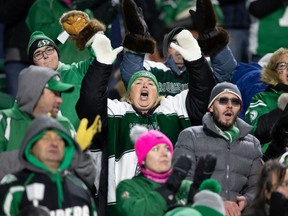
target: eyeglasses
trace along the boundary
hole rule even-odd
[[[50,55],[54,53],[55,49],[52,47],[48,47],[43,51],[38,51],[35,53],[34,53],[33,57],[35,60],[39,60],[43,58],[44,56],[44,52],[46,55]]]
[[[236,98],[232,98],[232,99],[226,97],[222,97],[215,100],[219,101],[219,104],[223,105],[227,105],[230,100],[232,102],[230,103],[234,106],[240,106],[241,102],[240,99]]]
[[[282,181],[284,182],[280,183],[280,186],[287,187],[288,187],[288,181]]]
[[[288,62],[279,62],[278,64],[277,62],[276,71],[279,72],[283,72],[283,70],[287,69],[288,65]]]

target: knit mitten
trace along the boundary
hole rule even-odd
[[[178,44],[172,42],[170,45],[170,46],[181,54],[186,61],[194,61],[199,59],[202,57],[201,50],[196,39],[195,39],[190,31],[184,29],[180,32],[179,33],[176,37],[177,43],[180,45],[176,45]]]
[[[110,39],[105,35],[101,33],[97,33],[94,37],[94,38],[93,42],[91,46],[94,51],[95,52],[97,61],[104,64],[108,64],[108,65],[113,63],[117,56],[123,49],[123,47],[121,46],[113,50]]]

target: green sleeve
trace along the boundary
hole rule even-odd
[[[5,133],[6,127],[7,126],[6,119],[3,115],[3,113],[0,113],[0,120],[1,118],[0,125],[0,153],[6,151],[7,147],[8,141],[5,137]]]
[[[162,216],[164,213],[167,207],[166,201],[164,199],[160,194],[153,189],[153,187],[148,188],[147,185],[140,186],[133,183],[133,180],[127,180],[129,181],[123,180],[125,181],[120,182],[117,187],[116,194],[116,198],[117,202],[116,204],[117,216],[145,216],[149,215],[158,216]]]

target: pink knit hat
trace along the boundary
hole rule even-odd
[[[171,142],[168,137],[159,131],[155,130],[149,130],[149,131],[144,133],[140,135],[136,141],[135,146],[136,153],[138,158],[138,164],[141,168],[143,165],[143,161],[144,161],[147,154],[153,147],[159,144],[167,144],[169,147],[171,154],[173,153],[173,146]]]

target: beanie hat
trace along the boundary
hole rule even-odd
[[[141,77],[145,77],[151,79],[154,83],[156,86],[158,94],[159,92],[159,85],[157,79],[151,72],[143,70],[142,70],[140,71],[139,71],[132,75],[132,76],[129,81],[128,85],[127,90],[128,95],[130,95],[130,93],[131,87],[135,80]]]
[[[168,56],[168,47],[170,43],[171,41],[172,43],[172,41],[175,36],[176,35],[184,29],[186,28],[183,27],[177,27],[173,28],[168,34],[166,34],[163,40],[163,54],[165,58]]]
[[[137,125],[136,125],[131,129],[130,133],[130,137],[131,139],[135,144],[135,149],[138,160],[138,164],[141,168],[143,165],[143,161],[144,161],[147,154],[153,147],[159,144],[167,144],[169,147],[171,154],[173,153],[173,146],[171,142],[167,136],[161,132],[156,130],[149,130],[143,126]]]
[[[164,216],[202,216],[202,214],[198,211],[197,210],[190,207],[177,207],[172,210],[167,212]]]
[[[39,31],[35,31],[31,34],[30,39],[27,48],[27,54],[29,58],[29,59],[34,65],[33,56],[33,55],[36,49],[37,49],[44,46],[49,46],[53,47],[56,51],[59,58],[59,52],[58,48],[53,40],[44,34],[43,32]]]
[[[194,202],[192,206],[192,207],[198,211],[204,216],[224,216],[226,215],[224,206],[224,202],[220,195],[219,194],[221,190],[221,187],[219,183],[214,179],[205,179],[201,184],[199,189],[200,191],[194,197]]]
[[[231,93],[237,96],[241,101],[241,106],[242,104],[242,99],[241,94],[237,86],[231,83],[227,82],[222,82],[215,85],[211,92],[211,93],[209,101],[208,109],[209,109],[216,99],[218,97],[222,94],[227,93]]]
[[[73,85],[67,84],[60,82],[60,76],[58,72],[49,68],[32,65],[22,70],[19,75],[19,83],[16,98],[17,103],[21,111],[26,112],[32,116],[33,110],[41,95],[44,88],[49,88],[52,90],[60,89],[59,84],[61,87],[61,91],[69,91],[73,89]],[[50,82],[49,82],[51,78],[56,79]]]

